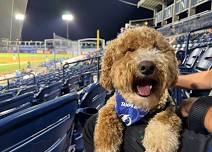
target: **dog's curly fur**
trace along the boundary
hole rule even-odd
[[[102,71],[100,81],[103,87],[109,90],[113,89],[118,90],[125,99],[138,107],[148,111],[150,111],[163,105],[167,102],[168,90],[176,81],[177,77],[177,62],[175,56],[175,51],[160,33],[153,29],[144,26],[127,30],[108,44],[102,63]],[[173,110],[168,108],[151,119],[145,130],[145,134],[143,144],[147,152],[175,152],[178,148],[178,140],[180,129],[180,120],[174,112]],[[105,106],[100,111],[98,117],[94,135],[95,151],[98,152],[117,152],[122,142],[122,137],[124,126],[114,110],[115,102],[115,98],[111,97]],[[156,66],[155,74],[149,77],[157,82],[153,89],[154,89],[150,96],[146,97],[139,96],[135,90],[134,84],[138,79],[141,80],[145,78],[140,72],[140,63],[143,61],[152,61]]]

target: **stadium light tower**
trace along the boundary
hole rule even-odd
[[[23,22],[25,18],[25,15],[20,13],[19,13],[15,15],[15,18],[19,23],[20,34],[19,41],[17,42],[21,41],[22,37],[21,39],[22,33],[21,35],[22,31],[22,27],[21,29],[22,26],[21,25]],[[18,57],[19,67],[19,71],[21,69],[20,58],[20,50],[19,45],[20,45],[18,42]]]
[[[20,36],[19,40],[20,39],[21,41],[21,32],[22,32],[21,28],[22,26],[21,25],[23,22],[25,18],[25,15],[20,13],[19,13],[15,15],[15,19],[19,22]]]
[[[24,15],[19,13],[20,14],[16,14],[15,17],[16,20],[22,21],[26,18],[25,17]]]
[[[74,20],[74,16],[72,14],[68,13],[62,15],[62,20],[64,20],[66,22],[67,26],[66,34],[66,38],[69,39],[69,22],[73,21]]]

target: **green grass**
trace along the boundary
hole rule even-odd
[[[19,56],[20,54],[20,58],[29,58],[27,59],[34,58],[39,58],[45,60],[46,58],[49,59],[54,59],[54,54],[34,54],[24,53],[20,53]],[[17,57],[18,57],[18,54],[17,53],[0,53],[0,63],[4,63],[6,62],[2,62],[1,59],[2,58],[8,58],[12,59],[14,56]],[[61,54],[57,54],[56,53],[55,58],[65,58],[72,57],[71,55]]]
[[[8,73],[16,71],[18,68],[19,70],[19,64],[17,63],[13,63],[15,64],[8,64],[6,65],[0,64],[0,74],[3,73]],[[33,62],[32,65],[32,67],[36,67],[40,65],[42,63],[40,62]],[[21,63],[21,69],[26,69],[27,65],[27,63]]]
[[[10,73],[15,71],[15,70],[19,69],[18,60],[18,55],[17,53],[0,53],[0,74]],[[24,53],[20,53],[19,56],[20,54],[21,65],[21,69],[25,69],[27,66],[27,61],[34,61],[30,63],[32,64],[32,67],[35,67],[39,65],[43,62],[50,59],[54,59],[54,55],[52,54],[34,54]],[[55,57],[56,59],[61,58],[70,58],[74,57],[72,55],[60,54],[56,54]],[[12,60],[15,56],[16,60],[14,61]],[[35,61],[38,60],[40,61]]]

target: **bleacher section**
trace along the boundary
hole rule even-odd
[[[82,128],[86,120],[92,115],[98,112],[99,109],[104,105],[106,100],[111,94],[104,90],[97,81],[99,80],[100,64],[101,56],[95,56],[97,57],[82,60],[70,63],[65,63],[62,69],[57,70],[44,74],[29,76],[26,80],[24,76],[15,78],[5,79],[6,85],[0,87],[0,124],[1,128],[0,135],[0,140],[4,142],[0,146],[0,151],[12,151],[21,152],[34,151],[38,152],[45,151],[55,151],[59,152],[64,151],[70,151],[74,149],[77,151],[83,151],[82,134]]]
[[[6,85],[0,87],[0,141],[2,141],[0,145],[0,151],[7,152],[11,151],[18,152],[36,152],[53,151],[57,152],[68,151],[82,152],[84,148],[82,140],[82,129],[87,119],[94,114],[104,105],[106,101],[113,93],[107,91],[98,83],[101,66],[100,67],[101,56],[97,56],[95,57],[74,62],[64,64],[62,69],[55,70],[45,74],[34,75],[25,79],[23,78],[25,77],[8,79]],[[191,33],[177,37],[177,42],[172,46],[176,49],[176,53],[178,60],[181,60],[181,64],[179,65],[180,73],[185,74],[208,70],[212,68],[212,45],[211,47],[212,34],[201,29],[199,29],[201,32],[192,31]],[[195,94],[195,91],[179,89],[174,88],[171,92],[178,104],[185,98],[189,96],[199,96],[206,91]]]
[[[180,74],[188,74],[202,71],[206,71],[212,69],[212,41],[211,43],[212,37],[212,33],[208,32],[209,31],[204,29],[209,29],[212,27],[210,26],[207,27],[194,30],[185,35],[182,35],[176,38],[176,42],[177,43],[172,46],[176,49],[176,54],[180,64],[179,67]],[[196,97],[206,95],[208,95],[210,90],[204,90],[200,91],[192,90],[176,89],[173,93],[176,100],[179,105],[182,100],[182,99],[190,97]]]

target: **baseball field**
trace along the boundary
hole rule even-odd
[[[25,69],[27,66],[29,61],[31,63],[32,67],[34,67],[38,66],[43,62],[47,61],[51,59],[54,59],[54,54],[38,54],[20,53],[18,56],[18,53],[0,53],[0,75],[5,74],[7,74],[13,72],[18,69],[19,69],[19,58],[20,60],[21,69]],[[56,59],[61,58],[70,58],[73,56],[66,54],[56,54],[55,57]]]

